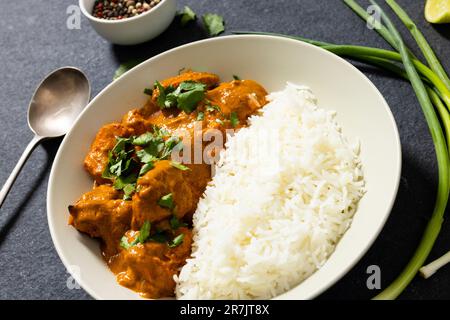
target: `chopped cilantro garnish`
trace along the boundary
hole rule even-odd
[[[155,126],[153,132],[148,132],[136,137],[116,137],[117,141],[113,149],[109,152],[108,163],[102,175],[104,179],[112,180],[114,188],[124,192],[124,200],[130,200],[133,194],[138,189],[137,182],[138,178],[154,168],[154,162],[168,158],[173,150],[181,143],[179,137],[170,137],[168,132]],[[135,152],[135,146],[144,148]]]
[[[174,248],[178,246],[183,243],[184,238],[184,234],[181,234],[179,235],[170,242],[169,245],[170,248]]]
[[[170,164],[174,167],[180,170],[184,171],[191,170],[190,168],[181,164],[182,163],[172,161]]]
[[[206,111],[211,112],[212,112],[216,111],[221,112],[221,110],[219,106],[215,105],[208,104],[207,106],[206,104]]]
[[[149,88],[145,88],[144,90],[144,94],[151,96],[153,95],[153,89]]]
[[[188,224],[181,222],[174,214],[170,220],[170,222],[171,228],[175,230],[181,227],[184,227]]]
[[[139,232],[139,235],[130,243],[129,244],[128,239],[125,235],[121,238],[120,242],[120,246],[127,250],[133,246],[137,245],[139,243],[143,244],[150,238],[151,224],[149,220],[145,221],[141,228]]]
[[[232,112],[230,115],[230,122],[232,126],[233,127],[234,127],[238,126],[240,122],[236,112]]]
[[[171,210],[174,208],[173,195],[174,194],[170,193],[164,196],[159,199],[158,204],[161,207],[166,208]]]
[[[187,113],[190,113],[195,110],[199,102],[203,100],[205,96],[206,85],[198,82],[190,81],[186,81],[179,84],[179,86],[175,89],[171,86],[165,88],[158,82],[155,84],[159,91],[159,95],[157,99],[157,104],[161,109],[175,107]]]
[[[139,242],[142,244],[147,240],[150,235],[151,225],[150,221],[146,220],[140,230],[138,238]]]
[[[197,121],[203,121],[204,119],[204,112],[199,112],[197,116]]]

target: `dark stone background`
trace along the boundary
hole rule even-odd
[[[149,58],[168,49],[206,37],[199,24],[183,29],[175,22],[162,36],[148,43],[132,47],[113,46],[98,36],[83,17],[81,30],[66,29],[67,7],[78,1],[62,0],[0,1],[0,185],[4,182],[32,135],[27,126],[26,113],[29,100],[36,86],[44,76],[56,68],[67,65],[79,67],[87,73],[95,95],[110,82],[117,65],[132,58]],[[377,293],[366,288],[366,268],[373,264],[381,266],[383,287],[389,284],[400,271],[414,251],[433,208],[437,181],[436,164],[432,141],[418,103],[409,84],[370,67],[360,66],[361,70],[371,79],[386,98],[392,109],[400,131],[404,158],[402,178],[397,200],[389,220],[375,244],[351,272],[323,295],[320,299],[367,299]],[[48,175],[60,140],[52,140],[37,148],[27,163],[0,212],[0,299],[90,299],[83,290],[69,290],[66,285],[68,275],[54,249],[47,225],[46,210],[46,192]],[[179,6],[188,4],[199,14],[214,12],[223,15],[227,23],[227,30],[249,30],[268,31],[303,36],[338,43],[362,44],[387,48],[385,42],[374,32],[366,28],[363,22],[339,0],[246,0],[179,0]],[[450,25],[434,27],[426,23],[423,17],[423,1],[399,0],[423,31],[449,71]],[[401,299],[450,299],[450,265],[428,280],[416,278],[403,294]],[[445,222],[442,233],[431,255],[431,260],[450,250],[450,224]],[[413,43],[408,34],[407,41]]]

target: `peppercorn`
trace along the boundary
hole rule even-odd
[[[163,0],[140,0],[136,1],[132,0],[96,0],[93,7],[92,15],[97,18],[111,20],[120,20],[139,15],[150,10],[161,2]]]

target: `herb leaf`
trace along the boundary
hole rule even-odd
[[[233,75],[233,79],[236,80],[241,80],[241,78],[239,76],[235,75]]]
[[[147,132],[138,137],[133,139],[133,145],[138,146],[144,146],[148,144],[153,139],[153,135],[151,132]]]
[[[222,16],[215,14],[211,14],[209,13],[202,16],[205,27],[207,31],[210,36],[216,36],[225,31],[224,22],[224,20]]]
[[[121,64],[115,72],[113,78],[113,80],[116,80],[128,71],[130,70],[140,63],[141,63],[141,61],[136,59],[132,59],[134,60],[131,60]]]
[[[151,225],[150,221],[146,220],[142,226],[140,230],[138,238],[139,242],[139,243],[144,244],[144,243],[148,238],[150,235]]]
[[[196,19],[196,14],[190,7],[186,6],[185,6],[183,10],[184,11],[179,12],[179,14],[177,14],[181,17],[180,19],[180,23],[182,27],[186,26],[189,22],[197,20]]]
[[[158,82],[156,82],[156,86],[159,91],[159,95],[157,99],[157,104],[161,109],[175,107],[187,113],[191,113],[196,107],[199,102],[203,100],[205,96],[206,86],[204,84],[192,81],[186,81],[179,84],[179,86],[175,89],[170,86],[165,88]]]
[[[128,240],[126,236],[123,236],[120,241],[120,246],[123,247],[123,248],[128,250],[131,246],[128,242]]]
[[[158,232],[156,233],[150,237],[150,240],[160,243],[164,243],[167,242],[167,237],[165,233],[163,232]]]
[[[134,183],[132,184],[128,184],[123,188],[124,194],[124,200],[131,200],[132,197],[131,197],[134,192],[135,192],[136,188],[136,184]]]
[[[221,108],[219,106],[215,105],[208,104],[210,105],[206,105],[206,111],[211,112],[212,112],[216,111],[221,112]]]
[[[139,241],[139,239],[137,238],[129,244],[128,239],[125,235],[121,238],[120,245],[120,246],[127,250],[138,243]]]
[[[177,99],[178,104],[178,108],[189,114],[190,113],[194,110],[199,102],[202,101],[205,95],[204,88],[200,89],[196,89],[179,94],[179,95]]]
[[[183,171],[191,170],[190,168],[181,164],[182,163],[172,161],[170,164],[171,166]]]
[[[230,122],[233,128],[239,125],[240,122],[236,112],[232,112],[230,115]]]
[[[184,238],[184,234],[181,234],[179,235],[175,238],[168,244],[170,248],[174,248],[178,246],[183,243]]]
[[[145,88],[144,90],[144,94],[151,96],[153,95],[153,89],[149,88]]]
[[[188,224],[181,222],[174,214],[170,220],[170,222],[171,228],[175,230],[181,227],[184,227]]]
[[[154,168],[154,164],[152,162],[148,162],[150,163],[147,163],[142,166],[140,171],[139,174],[140,177],[144,175],[148,172]]]
[[[158,204],[161,207],[166,208],[171,210],[174,208],[173,195],[174,194],[170,193],[164,196],[159,199]]]
[[[199,112],[197,116],[197,121],[203,121],[204,119],[204,113],[203,112]]]

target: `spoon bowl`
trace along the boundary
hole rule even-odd
[[[35,92],[30,103],[28,113],[28,123],[31,130],[38,136],[48,138],[61,136],[65,134],[89,101],[90,93],[90,87],[86,77],[79,69],[71,67],[64,67],[53,72],[44,79],[38,87]]]
[[[0,191],[0,208],[27,159],[36,146],[44,139],[58,137],[66,134],[78,116],[88,103],[90,98],[90,86],[87,78],[82,71],[73,67],[65,67],[56,70],[50,74],[40,83],[33,96],[28,109],[28,125],[35,135],[25,149],[22,155],[9,177]]]

